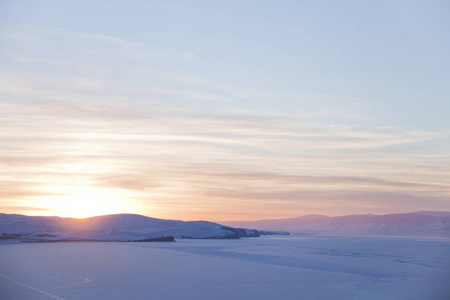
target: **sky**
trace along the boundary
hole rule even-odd
[[[56,215],[66,217],[84,217],[114,213],[135,213],[158,218],[188,220],[249,220],[295,217],[308,214],[342,215],[371,213],[381,214],[427,210],[450,210],[450,1],[237,1],[16,1],[2,0],[0,4],[0,212],[33,215]]]

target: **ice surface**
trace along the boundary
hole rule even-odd
[[[450,300],[450,242],[442,240],[377,238],[319,237],[309,236],[303,237],[284,236],[255,239],[225,240],[180,240],[175,243],[118,243],[114,242],[44,243],[0,243],[0,299],[194,299],[362,299],[405,300],[421,299]]]

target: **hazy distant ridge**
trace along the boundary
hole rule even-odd
[[[239,226],[257,228],[260,230],[281,230],[288,231],[292,234],[336,235],[365,236],[404,236],[427,237],[441,237],[450,238],[450,212],[419,211],[419,212],[397,214],[377,215],[370,214],[360,215],[352,215],[331,217],[320,215],[308,215],[296,218],[253,221],[241,221],[221,222],[230,226]]]

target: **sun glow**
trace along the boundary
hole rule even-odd
[[[112,189],[80,185],[60,185],[51,187],[52,195],[36,201],[36,206],[48,208],[51,215],[55,215],[63,217],[70,217],[81,218],[101,215],[130,212],[137,213],[142,209],[137,200],[133,199],[134,193],[130,191],[121,189]]]

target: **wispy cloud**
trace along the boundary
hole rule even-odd
[[[129,40],[112,36],[91,33],[80,31],[70,31],[63,28],[53,28],[34,27],[30,28],[24,28],[21,30],[14,30],[7,28],[3,28],[0,32],[0,36],[4,38],[23,41],[31,41],[53,39],[54,43],[60,42],[70,42],[70,45],[75,45],[80,48],[76,50],[98,54],[106,54],[121,55],[129,57],[160,59],[169,57],[173,58],[175,57],[186,60],[191,60],[195,59],[195,53],[188,51],[163,48],[153,45]]]
[[[392,208],[395,202],[399,208],[408,199],[415,200],[418,208],[423,201],[430,201],[429,206],[437,199],[448,199],[449,187],[443,179],[440,183],[433,183],[440,178],[426,178],[421,173],[407,181],[396,181],[397,165],[393,164],[396,156],[384,158],[375,168],[367,167],[363,169],[358,165],[371,160],[368,156],[346,162],[328,158],[326,153],[303,157],[300,153],[295,157],[283,157],[283,152],[249,151],[248,145],[244,149],[234,146],[240,142],[226,141],[216,141],[200,136],[187,138],[181,134],[170,137],[148,135],[139,132],[137,139],[131,132],[124,133],[97,132],[92,128],[90,133],[85,127],[84,132],[69,130],[67,139],[61,134],[52,138],[37,134],[35,138],[27,142],[27,138],[23,137],[18,141],[12,141],[12,152],[5,151],[1,161],[4,171],[19,167],[21,176],[19,182],[36,176],[51,194],[53,188],[46,183],[97,186],[110,189],[131,190],[141,194],[138,198],[161,207],[173,206],[172,213],[192,207],[208,207],[224,201],[235,210],[237,206],[249,214],[255,205],[274,209],[281,205],[286,209],[319,212],[328,209],[338,213],[337,206],[353,207],[352,212],[362,212],[373,201],[370,211],[374,212],[375,208],[381,212],[388,207]],[[11,185],[6,195],[27,199],[38,199],[43,191],[35,192],[28,183],[23,185]],[[383,191],[397,191],[389,196],[387,201]],[[379,196],[367,198],[367,194],[375,194]],[[353,172],[358,172],[358,177],[351,177]],[[273,173],[260,173],[268,169]],[[336,204],[326,204],[333,199]],[[301,175],[318,173],[322,175]],[[345,176],[332,176],[339,173]]]

